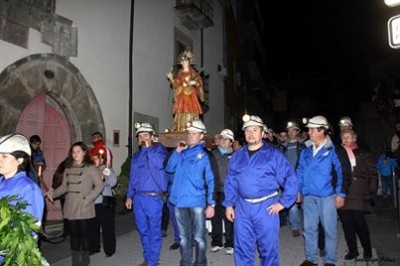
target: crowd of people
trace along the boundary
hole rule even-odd
[[[171,218],[175,237],[170,249],[180,249],[180,265],[207,265],[207,235],[206,220],[210,219],[212,226],[210,252],[224,251],[225,255],[232,255],[235,265],[254,265],[256,248],[260,257],[260,265],[279,265],[279,228],[288,222],[293,237],[304,237],[305,257],[300,266],[317,265],[321,256],[326,266],[337,264],[337,222],[341,222],[348,250],[344,260],[361,259],[357,237],[362,247],[362,259],[372,259],[371,241],[365,214],[369,212],[377,193],[380,175],[383,197],[391,197],[393,193],[392,175],[397,166],[397,160],[393,155],[397,150],[386,151],[376,160],[360,142],[348,116],[339,120],[340,133],[339,137],[332,136],[331,125],[324,116],[311,117],[305,125],[308,137],[300,137],[301,127],[294,121],[288,123],[286,129],[275,134],[260,117],[252,115],[245,118],[242,127],[245,143],[235,144],[237,138],[232,130],[226,128],[214,135],[212,147],[206,147],[204,139],[207,132],[205,124],[200,120],[192,120],[185,125],[186,139],[177,143],[176,148],[167,148],[155,138],[156,134],[154,126],[147,122],[139,122],[135,124],[139,150],[132,155],[129,183],[125,203],[126,209],[134,209],[133,215],[143,248],[143,262],[140,266],[158,266],[165,229],[165,220]],[[95,132],[92,136],[92,150],[83,141],[72,144],[66,159],[62,163],[61,178],[57,179],[57,185],[43,193],[36,182],[29,177],[29,172],[34,169],[40,182],[37,165],[43,169],[46,164],[40,145],[41,140],[36,136],[29,141],[21,134],[11,134],[0,139],[0,197],[14,193],[30,203],[26,210],[42,223],[45,197],[52,201],[63,196],[63,213],[69,234],[72,253],[72,265],[90,265],[90,255],[100,252],[101,245],[107,257],[114,255],[116,248],[114,205],[107,200],[113,196],[112,189],[117,183],[117,177],[112,168],[112,155],[102,139],[101,133]]]
[[[259,116],[249,116],[242,126],[246,142],[234,149],[235,137],[232,129],[224,129],[218,134],[213,135],[212,147],[206,148],[203,139],[207,129],[201,120],[192,121],[186,125],[187,141],[177,143],[177,147],[168,153],[162,148],[162,144],[153,142],[154,128],[148,123],[143,123],[136,130],[141,149],[134,155],[126,205],[131,208],[133,202],[145,201],[147,208],[158,210],[146,216],[135,215],[143,247],[143,265],[157,265],[160,255],[162,237],[166,230],[162,216],[168,211],[174,226],[175,237],[170,249],[180,248],[181,254],[180,265],[207,265],[206,219],[210,219],[212,226],[210,252],[218,252],[224,248],[226,255],[233,255],[236,265],[254,265],[256,247],[259,253],[261,265],[279,265],[279,231],[286,212],[293,237],[305,236],[305,260],[301,265],[317,265],[321,253],[326,266],[337,264],[336,252],[338,215],[342,223],[348,250],[344,260],[358,259],[357,236],[363,248],[363,260],[372,258],[371,244],[365,213],[370,211],[370,199],[378,190],[378,174],[372,154],[357,145],[357,135],[352,128],[351,118],[346,117],[341,119],[338,124],[341,129],[340,138],[332,138],[330,125],[324,116],[315,116],[306,123],[307,137],[300,137],[300,125],[290,121],[285,130],[276,134],[264,124]],[[145,154],[159,149],[157,156],[145,156]],[[163,207],[163,197],[167,199],[168,209]],[[150,245],[149,238],[154,239]]]

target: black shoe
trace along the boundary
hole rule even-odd
[[[357,252],[349,252],[345,255],[344,260],[352,260],[358,257],[359,255],[359,253]]]
[[[89,255],[93,255],[100,252],[100,250],[95,250],[97,251],[89,251]]]
[[[301,266],[315,266],[319,265],[308,260],[303,261],[300,265]]]
[[[173,243],[170,247],[169,249],[171,250],[175,250],[180,248],[180,244],[178,243]]]
[[[324,263],[324,266],[335,266],[335,264],[329,263]]]
[[[364,260],[368,260],[372,258],[372,251],[370,250],[364,250],[363,255]]]
[[[110,257],[113,256],[114,253],[106,253],[106,257]]]
[[[300,237],[300,231],[296,229],[297,230],[293,230],[292,232],[292,236],[295,237]]]

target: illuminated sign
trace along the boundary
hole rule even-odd
[[[400,48],[400,15],[396,15],[398,16],[391,17],[388,22],[388,23],[389,43],[390,47],[396,49]]]
[[[400,0],[384,0],[385,4],[390,7],[394,7],[395,6],[400,5]]]

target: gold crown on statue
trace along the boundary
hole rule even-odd
[[[190,51],[184,51],[179,55],[178,59],[178,63],[180,63],[185,60],[188,60],[190,64],[195,64],[196,61],[194,53],[193,53]]]

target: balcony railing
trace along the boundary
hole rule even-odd
[[[213,0],[176,0],[176,5],[175,7],[182,24],[186,27],[191,30],[210,27],[213,26]]]

